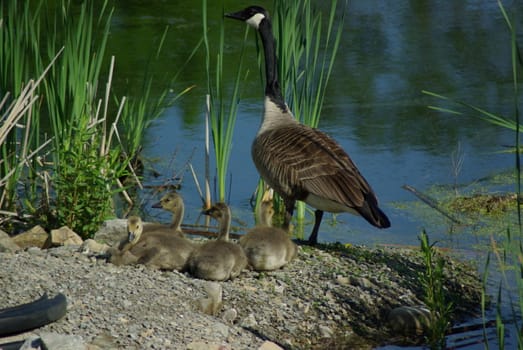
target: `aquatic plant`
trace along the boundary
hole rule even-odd
[[[437,255],[437,251],[434,248],[435,243],[430,243],[427,233],[424,230],[419,237],[422,256],[424,260],[425,270],[418,277],[424,292],[423,299],[430,311],[430,323],[428,327],[427,341],[432,349],[445,349],[446,341],[445,335],[450,327],[450,318],[453,307],[453,303],[447,299],[444,286],[445,279],[444,272],[445,262],[443,258]]]
[[[205,68],[207,80],[207,93],[209,97],[207,114],[212,136],[215,157],[217,189],[217,201],[225,201],[227,184],[226,184],[229,161],[232,148],[232,140],[240,96],[241,81],[247,77],[247,74],[243,72],[243,59],[245,43],[247,38],[248,28],[245,29],[245,33],[240,55],[237,72],[232,87],[232,92],[229,97],[224,88],[224,76],[223,78],[225,48],[224,43],[224,17],[222,13],[218,30],[219,37],[218,41],[217,53],[214,55],[215,49],[210,47],[209,32],[208,27],[207,0],[202,0],[202,7],[203,42],[205,49]],[[212,60],[210,56],[215,56],[214,67],[211,66]]]
[[[114,193],[126,191],[118,180],[128,172],[129,162],[139,149],[142,135],[150,119],[158,116],[162,107],[169,103],[166,98],[169,86],[165,87],[161,98],[153,105],[147,100],[149,93],[147,89],[126,107],[126,97],[115,98],[112,87],[115,58],[111,59],[106,77],[101,73],[106,60],[105,51],[110,31],[112,12],[107,2],[74,4],[68,0],[61,0],[56,5],[41,1],[33,3],[13,1],[0,5],[0,94],[0,110],[7,118],[1,129],[6,132],[0,143],[3,159],[0,165],[0,208],[19,216],[31,216],[49,229],[65,224],[86,238],[91,236],[106,217],[115,213],[113,201]],[[8,91],[23,92],[19,101],[28,101],[27,108],[22,111],[16,102],[19,95],[9,96]],[[34,76],[43,76],[45,68],[52,61],[46,79],[35,85],[30,79]],[[118,126],[132,128],[124,139],[129,147],[123,147]],[[34,104],[37,93],[43,95],[38,104]],[[50,121],[45,127],[40,125],[41,119]],[[185,93],[187,89],[172,97],[174,99]],[[147,81],[149,87],[153,84],[151,79]],[[33,156],[40,152],[38,159]],[[47,153],[41,152],[45,146]]]

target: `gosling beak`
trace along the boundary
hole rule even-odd
[[[135,234],[132,232],[128,232],[128,242],[133,242],[135,238]]]
[[[154,204],[153,203],[152,208],[162,208],[161,202],[158,202]]]

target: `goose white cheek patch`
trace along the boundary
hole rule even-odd
[[[265,17],[263,14],[259,13],[257,13],[246,21],[246,23],[257,29],[258,29],[261,22]]]

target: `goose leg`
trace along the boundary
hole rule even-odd
[[[319,229],[323,215],[323,211],[318,209],[315,212],[315,221],[311,235],[310,235],[308,240],[309,244],[313,245],[317,244],[317,237]]]
[[[287,231],[289,231],[290,223],[292,219],[294,209],[295,205],[295,201],[293,200],[288,199],[284,199],[284,203],[286,211],[283,225],[283,229]]]

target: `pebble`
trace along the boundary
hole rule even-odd
[[[87,346],[89,350],[108,349],[162,349],[166,348],[207,349],[279,349],[278,344],[295,348],[321,348],[327,339],[339,348],[352,348],[351,337],[356,336],[359,346],[363,340],[371,347],[391,339],[391,330],[383,326],[387,321],[386,317],[393,308],[422,305],[418,282],[401,269],[402,258],[408,266],[422,266],[419,255],[393,251],[381,251],[379,261],[372,261],[372,250],[361,248],[367,260],[347,254],[342,256],[314,248],[301,249],[297,258],[281,270],[262,274],[247,270],[231,282],[207,283],[182,273],[152,270],[140,265],[118,267],[78,251],[79,245],[47,249],[31,248],[22,251],[0,253],[0,278],[2,285],[0,296],[0,309],[36,300],[45,292],[51,297],[60,291],[66,295],[68,306],[66,317],[28,333],[0,339],[0,343],[25,339],[31,336],[40,337],[45,334],[67,335]],[[481,295],[481,283],[472,269],[460,268],[453,264],[453,275],[445,277],[446,288],[454,291],[462,300],[453,300],[462,314],[478,306]],[[210,298],[209,291],[224,305],[213,314],[207,314],[198,310],[197,301]],[[394,254],[395,265],[400,266],[397,270],[386,265],[383,254]],[[370,282],[375,274],[380,274],[380,281]],[[469,280],[477,282],[477,286],[465,282]]]

